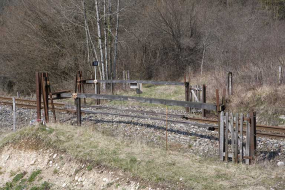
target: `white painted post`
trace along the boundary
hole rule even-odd
[[[15,97],[12,98],[13,102],[13,131],[16,131],[16,108]]]

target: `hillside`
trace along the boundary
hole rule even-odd
[[[118,0],[84,0],[80,1],[74,0],[69,1],[59,0],[28,0],[22,1],[14,0],[4,8],[3,13],[0,17],[0,66],[4,69],[0,70],[0,76],[10,77],[1,91],[18,92],[25,94],[35,93],[34,78],[34,72],[46,71],[53,75],[51,81],[55,89],[72,88],[75,74],[80,69],[87,78],[94,77],[94,69],[91,63],[96,60],[99,64],[97,76],[101,79],[123,79],[123,70],[129,70],[131,79],[152,80],[182,80],[183,76],[188,73],[192,76],[202,78],[207,77],[212,78],[217,86],[225,85],[226,76],[229,71],[233,72],[236,82],[246,89],[262,86],[274,86],[278,84],[278,66],[284,66],[284,46],[285,40],[283,31],[285,27],[284,18],[285,5],[283,0],[270,1],[266,0],[204,0],[200,1],[194,0],[150,0],[140,1]]]
[[[1,169],[0,178],[0,187],[8,189],[20,189],[36,187],[40,189],[47,186],[53,189],[156,189],[271,189],[284,189],[285,185],[284,167],[278,167],[274,164],[266,162],[250,166],[218,162],[213,159],[208,158],[194,154],[184,153],[184,151],[173,150],[165,151],[165,149],[153,147],[140,142],[139,139],[132,141],[125,140],[119,137],[105,135],[91,127],[77,127],[57,124],[56,125],[29,127],[23,129],[15,133],[8,134],[0,141],[1,151],[0,155],[1,159],[0,164]]]

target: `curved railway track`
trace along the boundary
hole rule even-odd
[[[176,120],[168,120],[168,122],[184,124],[194,124],[200,127],[206,128],[209,130],[218,130],[218,120],[212,119],[202,118],[188,117],[184,115],[172,114],[168,114],[167,116],[183,120],[178,121]],[[285,138],[285,127],[275,126],[257,125],[257,136],[265,137],[278,138]],[[95,108],[101,110],[113,110],[129,112],[134,113],[138,113],[146,115],[159,116],[166,116],[166,113],[158,113],[150,111],[133,110],[129,109],[123,109],[113,108],[105,106],[83,106],[83,108]],[[126,114],[118,113],[114,113],[98,111],[82,110],[82,114],[94,114],[98,113],[103,114],[109,114],[117,116],[126,117],[136,117],[145,119],[158,120],[164,121],[165,119],[146,116],[135,116]],[[18,107],[32,109],[36,109],[36,100],[31,100],[15,98],[17,108]],[[54,103],[55,109],[56,111],[72,113],[76,113],[76,109],[67,109],[65,104],[61,103]],[[12,98],[6,97],[0,97],[0,104],[5,105],[13,105]]]

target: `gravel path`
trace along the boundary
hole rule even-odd
[[[118,105],[120,106],[111,106],[117,108],[116,110],[106,109],[84,108],[84,110],[105,112],[113,114],[124,114],[133,116],[134,117],[123,117],[111,115],[95,114],[84,114],[82,117],[82,126],[87,125],[92,126],[97,130],[107,135],[132,141],[138,141],[155,147],[165,148],[166,130],[166,121],[157,121],[141,118],[136,118],[135,116],[144,116],[160,118],[166,120],[165,116],[148,115],[135,112],[125,111],[127,109],[150,111],[158,113],[165,113],[167,110],[157,107],[145,107]],[[210,131],[205,128],[199,127],[199,125],[194,122],[191,124],[180,124],[167,122],[168,144],[168,148],[171,150],[175,150],[198,154],[203,156],[217,158],[218,154],[218,133],[215,131]],[[275,164],[279,161],[285,162],[285,138],[280,140],[257,137],[257,161],[260,162],[266,161]],[[17,111],[17,127],[18,129],[28,125],[33,124],[36,118],[36,110],[18,108]],[[12,110],[10,106],[0,106],[0,133],[12,129],[13,122]],[[75,115],[64,113],[57,113],[57,119],[62,123],[76,125],[76,119]],[[167,113],[172,114],[187,115],[183,110],[173,110],[169,109]],[[175,117],[168,116],[168,120],[185,121],[185,120]]]

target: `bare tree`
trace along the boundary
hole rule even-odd
[[[114,77],[112,78],[116,79],[117,65],[116,67],[117,55],[118,37],[118,33],[119,25],[119,20],[120,4],[120,0],[117,0],[117,11],[116,15],[117,13],[116,28],[115,40],[114,45],[114,60],[113,67],[114,67],[113,71],[113,75]]]

